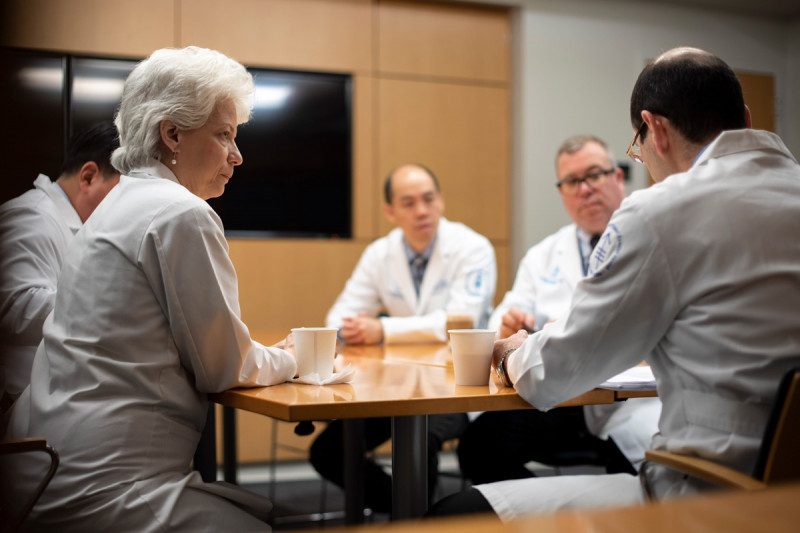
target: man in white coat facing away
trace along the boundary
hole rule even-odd
[[[466,430],[459,441],[458,455],[462,474],[474,484],[534,476],[524,465],[531,461],[556,466],[591,464],[605,467],[608,473],[628,472],[635,473],[655,432],[660,411],[660,401],[656,398],[640,398],[609,405],[559,408],[546,413],[538,410],[499,411],[482,413]],[[586,274],[592,249],[625,196],[623,173],[605,142],[596,136],[576,135],[565,140],[557,151],[555,162],[558,188],[565,210],[573,221],[528,250],[520,264],[513,286],[490,316],[489,327],[505,338],[522,329],[541,329],[547,322],[566,315],[575,286]],[[493,461],[485,461],[488,454],[493,456]]]
[[[110,163],[111,154],[119,145],[116,127],[108,121],[94,125],[71,140],[59,177],[54,182],[41,173],[34,182],[34,188],[0,206],[0,335],[8,344],[0,362],[1,410],[6,411],[28,384],[34,355],[42,337],[42,325],[54,306],[57,281],[67,247],[75,234],[105,196],[119,182],[120,174]]]
[[[631,93],[630,114],[634,135],[628,154],[646,165],[657,184],[628,196],[611,219],[591,257],[588,275],[576,285],[568,314],[529,336],[524,330],[496,343],[492,362],[526,401],[546,411],[638,363],[643,355],[655,374],[662,412],[651,447],[707,459],[751,475],[779,383],[786,372],[800,364],[800,260],[800,165],[776,134],[749,129],[750,118],[737,77],[727,64],[707,51],[679,47],[664,53],[643,69]],[[481,485],[438,503],[430,514],[493,511],[504,521],[526,514],[568,509],[636,504],[645,500],[641,480],[627,474],[513,480]],[[657,499],[689,495],[708,489],[706,483],[654,464],[640,473]]]
[[[385,215],[397,228],[367,247],[347,284],[327,315],[327,326],[340,328],[340,336],[346,343],[363,344],[446,341],[447,313],[470,314],[476,327],[485,327],[491,310],[496,284],[496,264],[494,251],[489,241],[461,223],[449,221],[443,217],[444,203],[438,181],[430,170],[418,164],[405,164],[391,172],[384,183]],[[342,450],[343,440],[341,421],[332,421],[311,446],[310,461],[322,476],[341,486],[343,482]],[[433,494],[438,468],[437,454],[443,442],[459,436],[468,423],[466,414],[429,415],[428,424],[428,456],[429,496]],[[389,512],[391,508],[391,478],[375,463],[368,460],[365,475],[366,504],[376,512]],[[372,418],[365,421],[366,449],[372,449],[391,437],[391,424],[388,418]]]

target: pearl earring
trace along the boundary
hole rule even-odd
[[[173,152],[173,157],[170,164],[175,165],[177,164],[176,158],[176,154],[177,153]]]

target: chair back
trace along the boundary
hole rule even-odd
[[[778,388],[774,406],[767,424],[757,464],[754,473],[754,477],[761,480],[766,484],[771,484],[792,481],[800,481],[800,367],[788,372],[783,378]]]

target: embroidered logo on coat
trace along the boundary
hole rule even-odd
[[[546,284],[554,285],[564,282],[563,277],[560,272],[560,268],[557,264],[552,271],[546,276],[540,276],[539,280]]]
[[[465,289],[470,295],[481,296],[485,293],[485,278],[487,274],[486,270],[482,269],[476,269],[467,274],[465,282]]]
[[[588,276],[596,277],[601,276],[611,269],[620,252],[623,240],[618,228],[613,224],[609,224],[594,249],[589,261]]]

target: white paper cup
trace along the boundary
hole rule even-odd
[[[448,331],[450,339],[456,385],[489,385],[493,346],[496,331],[487,329],[459,329]]]
[[[322,380],[330,377],[333,373],[337,334],[339,328],[309,327],[295,328],[291,330],[294,336],[295,350],[299,376],[305,376],[316,372]]]

